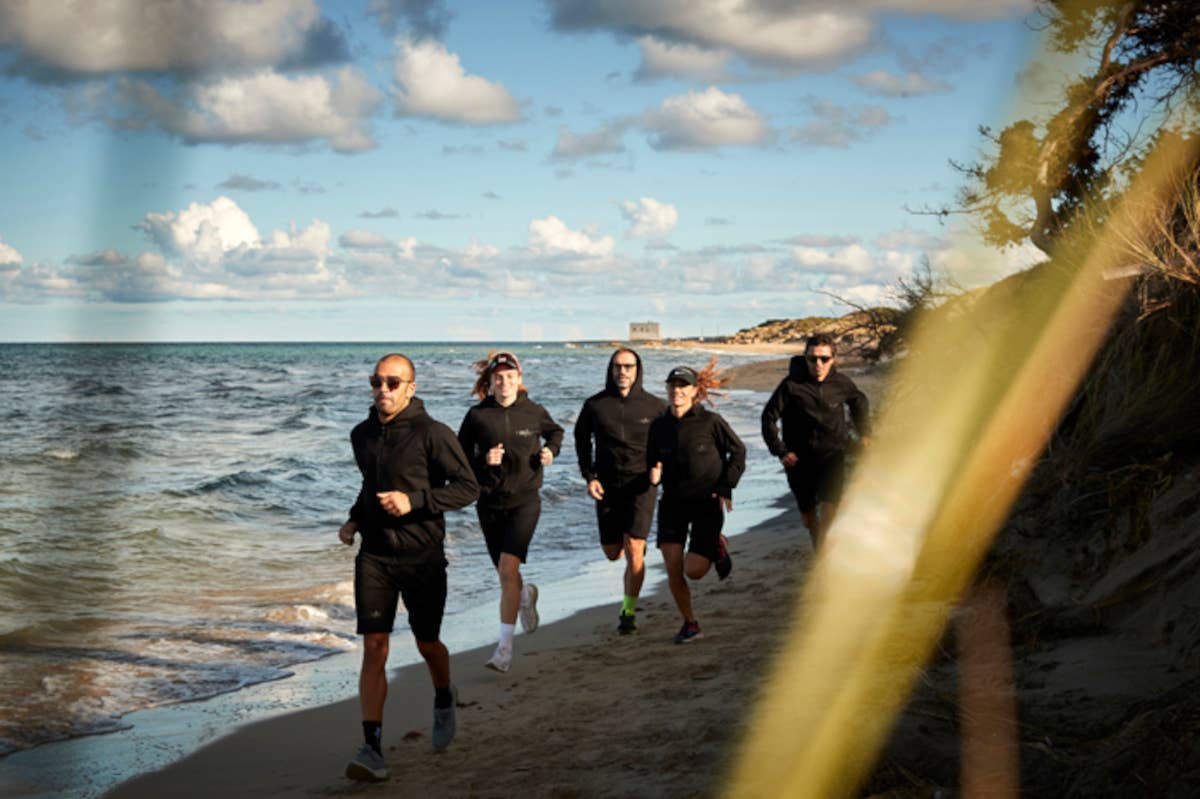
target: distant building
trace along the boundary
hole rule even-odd
[[[660,323],[656,322],[631,322],[629,325],[629,341],[661,340]]]

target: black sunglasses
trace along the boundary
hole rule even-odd
[[[832,361],[834,356],[830,356],[806,355],[805,357],[808,362],[813,363],[819,362],[822,363],[826,363]]]
[[[401,384],[410,382],[412,381],[395,376],[382,376],[374,374],[369,377],[369,382],[372,388],[379,389],[385,384],[389,390],[396,390]]]

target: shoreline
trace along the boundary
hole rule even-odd
[[[645,593],[639,606],[639,635],[619,638],[615,632],[617,602],[609,601],[544,625],[533,635],[518,634],[513,670],[503,675],[482,668],[493,644],[452,653],[452,675],[459,692],[457,739],[445,753],[433,754],[429,741],[432,688],[423,662],[389,670],[389,697],[384,728],[385,755],[393,774],[390,782],[367,788],[377,796],[424,795],[636,796],[705,794],[715,788],[725,772],[778,636],[789,620],[797,575],[806,569],[811,550],[794,508],[778,512],[787,495],[776,502],[771,514],[730,539],[736,569],[728,582],[709,575],[692,589],[704,637],[683,647],[671,643],[679,618],[664,583]],[[160,770],[131,779],[103,795],[117,799],[171,796],[337,796],[365,790],[341,776],[345,763],[361,742],[357,697],[299,710],[244,726]],[[694,742],[683,746],[678,739],[694,732]]]

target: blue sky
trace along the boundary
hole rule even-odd
[[[551,0],[475,3],[446,0],[208,0],[96,0],[85,14],[66,3],[17,0],[0,5],[0,321],[2,341],[137,340],[541,340],[622,338],[629,321],[658,320],[672,336],[727,334],[770,318],[845,312],[826,292],[871,304],[924,257],[977,283],[1029,262],[1031,252],[988,253],[953,226],[905,210],[949,203],[960,181],[948,160],[969,161],[981,146],[977,126],[1003,124],[1031,48],[1030,0],[658,0]]]

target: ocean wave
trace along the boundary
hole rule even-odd
[[[76,460],[81,456],[78,450],[66,448],[47,449],[43,454],[50,459],[64,461],[71,461]]]

